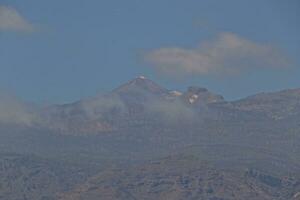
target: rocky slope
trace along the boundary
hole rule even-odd
[[[142,166],[129,169],[111,170],[101,173],[93,177],[84,184],[79,186],[75,189],[61,196],[60,200],[113,200],[117,199],[122,200],[134,200],[139,199],[152,200],[156,199],[161,200],[184,200],[188,199],[227,200],[235,200],[239,199],[246,200],[275,200],[279,199],[284,200],[289,199],[293,199],[300,187],[300,182],[296,179],[285,177],[276,177],[256,170],[250,169],[241,172],[237,172],[218,170],[206,163],[200,162],[193,157],[170,157],[165,159],[152,162]]]
[[[236,109],[244,111],[251,111],[263,114],[274,119],[278,120],[286,118],[290,116],[294,116],[299,115],[300,111],[300,89],[292,89],[288,90],[285,90],[277,92],[267,93],[262,93],[247,97],[238,101],[231,102]]]
[[[75,185],[83,182],[88,177],[88,173],[80,168],[59,163],[58,162],[44,159],[31,155],[27,155],[27,156],[9,153],[5,154],[1,152],[0,157],[0,199],[7,200],[52,200],[57,199],[57,194],[70,190]]]

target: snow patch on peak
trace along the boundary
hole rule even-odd
[[[195,94],[191,95],[191,97],[189,98],[189,102],[192,104],[193,103],[197,100],[199,96]]]
[[[144,76],[140,76],[137,78],[142,79],[146,79],[146,77]]]
[[[181,92],[174,90],[175,91],[171,91],[170,94],[174,96],[181,96],[183,94]]]
[[[192,98],[197,99],[198,97],[198,95],[194,94],[193,93]]]

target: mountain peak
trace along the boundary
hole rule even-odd
[[[139,76],[131,80],[124,84],[125,85],[129,85],[127,84],[132,85],[146,85],[157,84],[153,82],[155,81],[153,81],[149,79],[144,76],[140,75],[142,76]]]
[[[146,77],[142,75],[140,76],[138,76],[137,79],[146,79]]]
[[[119,93],[124,93],[141,91],[145,91],[149,92],[153,94],[157,94],[159,95],[164,94],[168,92],[168,90],[157,84],[153,81],[149,79],[144,76],[139,76],[135,78],[120,86],[113,91]]]

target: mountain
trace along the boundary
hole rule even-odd
[[[256,200],[267,199],[274,200],[297,199],[300,191],[300,179],[290,176],[279,176],[252,168],[247,168],[238,171],[221,169],[207,162],[201,160],[197,155],[185,154],[170,156],[161,159],[149,161],[142,164],[135,165],[128,167],[115,167],[107,168],[96,173],[87,168],[69,164],[65,162],[58,162],[52,159],[46,159],[32,155],[25,155],[9,153],[1,153],[0,158],[0,198],[12,200],[22,199],[27,200],[43,200],[47,199],[52,200],[56,199],[61,200],[102,200],[117,199],[121,200],[140,199],[150,200],[159,199],[163,200],[200,199],[223,199],[234,200],[238,199],[249,200]]]
[[[236,162],[241,166],[245,166],[251,163],[258,164],[263,168],[273,169],[276,165],[276,170],[284,173],[288,171],[297,171],[300,160],[300,126],[299,89],[287,90],[276,92],[259,94],[235,101],[226,101],[223,97],[204,88],[193,86],[182,92],[169,90],[144,77],[138,77],[105,94],[101,94],[72,103],[61,105],[53,105],[39,110],[35,115],[38,120],[25,126],[0,124],[0,149],[8,149],[19,153],[25,151],[31,153],[44,153],[61,157],[62,153],[69,156],[89,160],[90,156],[102,155],[100,160],[105,160],[107,156],[113,155],[111,159],[126,163],[128,159],[137,161],[157,158],[178,151],[184,151],[190,147],[201,146],[206,148],[192,148],[205,158],[209,159],[213,162],[221,160],[224,166],[226,162],[219,155],[224,155],[227,159],[226,163],[231,166]],[[271,160],[276,163],[273,167],[269,164]],[[215,156],[209,153],[215,151]],[[210,156],[205,157],[203,152]],[[41,152],[35,152],[37,148]]]
[[[176,125],[179,119],[183,123],[202,125],[203,120],[245,120],[249,121],[261,120],[266,121],[292,118],[289,120],[297,122],[293,119],[299,118],[300,112],[300,89],[286,90],[278,92],[257,94],[240,100],[229,102],[224,99],[221,95],[215,94],[204,88],[194,86],[188,87],[187,91],[182,92],[169,90],[142,76],[134,79],[122,85],[108,93],[85,99],[70,104],[51,106],[45,109],[41,112],[42,126],[58,131],[64,134],[97,134],[110,132],[114,132],[135,127],[154,127],[164,126],[167,118],[169,129],[171,124]]]
[[[199,103],[206,104],[215,103],[224,102],[224,98],[220,95],[217,95],[208,91],[206,88],[203,88],[195,86],[189,86],[187,90],[183,95],[183,100],[190,104],[195,104]]]
[[[60,200],[113,200],[117,199],[122,200],[134,200],[138,199],[153,200],[179,200],[188,199],[235,200],[239,199],[246,200],[275,200],[292,199],[296,195],[300,188],[300,182],[290,177],[278,177],[253,169],[247,169],[244,171],[238,172],[219,170],[208,164],[200,161],[195,157],[185,156],[174,156],[148,163],[143,165],[128,169],[118,169],[105,171],[91,178],[85,183],[66,193],[61,196]]]
[[[201,112],[201,118],[207,110],[207,104],[225,102],[223,97],[210,92],[206,89],[197,87],[189,87],[187,91],[182,93],[178,91],[173,91],[166,89],[143,76],[140,76],[122,85],[108,93],[85,99],[69,104],[51,106],[43,110],[41,117],[45,122],[43,125],[50,128],[65,134],[99,133],[104,132],[112,132],[125,129],[132,127],[149,126],[159,126],[163,125],[165,120],[161,118],[177,118],[178,115],[187,116],[192,116],[186,120],[192,120],[192,118],[199,118],[199,108]],[[191,108],[192,105],[195,109]],[[185,120],[181,117],[183,121]]]
[[[6,113],[0,123],[16,123],[34,127],[41,127],[65,134],[98,134],[110,132],[114,132],[135,127],[156,127],[165,125],[166,118],[170,129],[170,124],[177,125],[178,120],[184,123],[194,123],[202,126],[202,120],[208,120],[212,121],[217,120],[235,120],[239,121],[244,120],[250,121],[261,120],[287,120],[296,122],[300,115],[300,89],[293,89],[276,92],[258,94],[235,101],[226,101],[221,95],[211,92],[205,88],[194,86],[188,87],[186,91],[171,91],[157,84],[144,76],[140,76],[128,82],[105,94],[99,94],[93,97],[86,98],[73,103],[60,105],[53,105],[43,108],[36,107],[14,100],[6,100],[0,96],[0,110]],[[14,107],[13,113],[7,111],[9,107]]]
[[[300,114],[300,89],[288,89],[290,90],[285,90],[277,92],[267,93],[262,93],[258,94],[236,101],[232,102],[233,106],[237,109],[243,111],[250,111],[260,113],[272,118],[278,120],[286,118],[290,116],[296,116]]]
[[[42,108],[17,101],[3,100],[0,107],[0,138],[0,152],[8,152],[0,154],[0,199],[23,199],[40,200],[61,198],[66,199],[148,199],[210,199],[299,199],[300,159],[300,89],[295,89],[254,95],[235,101],[227,101],[220,95],[201,87],[194,86],[188,87],[186,91],[169,90],[144,77],[138,77],[109,92],[68,104],[54,105]],[[14,107],[13,112],[8,112],[10,104]],[[47,185],[47,187],[41,187],[36,185]]]
[[[70,190],[75,185],[84,182],[88,176],[87,172],[78,167],[66,165],[52,160],[45,159],[31,155],[25,155],[10,153],[0,153],[0,199],[18,200],[22,199],[23,200],[53,200],[57,198],[57,194]]]
[[[167,95],[169,92],[170,91],[160,86],[151,80],[143,76],[140,76],[120,86],[112,91],[114,93],[116,93],[120,95],[120,96],[125,95],[131,95],[136,96],[138,97],[143,95],[144,93],[145,95],[162,96]]]

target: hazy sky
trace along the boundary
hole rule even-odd
[[[300,87],[300,28],[299,24],[300,14],[300,0],[229,0],[225,1],[215,0],[77,0],[0,0],[0,90],[9,91],[27,100],[45,103],[69,102],[100,92],[108,91],[130,79],[142,74],[171,89],[177,88],[183,90],[190,85],[198,85],[222,94],[228,99],[234,99],[261,91],[269,91],[290,88]]]

